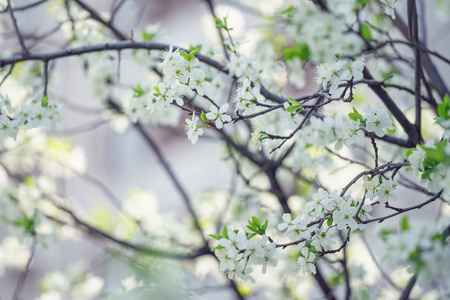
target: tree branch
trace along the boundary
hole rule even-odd
[[[14,27],[20,44],[22,49],[22,53],[25,54],[26,54],[29,52],[24,42],[24,40],[22,35],[20,32],[15,15],[14,14],[14,10],[11,4],[11,0],[7,0],[8,5],[9,9],[9,13]]]

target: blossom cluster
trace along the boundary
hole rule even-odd
[[[59,271],[54,271],[47,273],[41,282],[41,295],[37,300],[60,300],[69,298],[76,300],[89,300],[98,297],[104,285],[104,279],[91,273],[86,271],[84,267],[74,264],[69,270],[69,278]]]
[[[410,222],[409,218],[405,215],[400,222],[400,229],[398,232],[390,230],[381,230],[381,236],[387,247],[384,258],[387,261],[394,267],[408,266],[408,273],[417,274],[418,283],[423,286],[431,281],[437,282],[442,278],[444,274],[449,272],[450,264],[450,249],[449,244],[448,229],[450,222],[449,218],[441,218],[436,224],[425,222]]]
[[[171,45],[164,55],[164,59],[161,65],[164,76],[162,82],[154,86],[152,91],[148,94],[148,101],[144,108],[151,112],[160,111],[167,107],[174,102],[179,106],[184,105],[183,97],[189,95],[193,95],[193,91],[200,96],[207,97],[215,92],[216,86],[211,85],[212,79],[207,77],[207,73],[201,68],[198,58],[194,56],[195,50],[188,54],[178,49],[174,51]],[[220,107],[212,105],[209,112],[205,115],[205,120],[202,116],[203,121],[211,121],[218,129],[222,128],[224,123],[231,121],[231,117],[227,113],[229,104],[225,104]],[[199,136],[203,134],[202,126],[198,125],[198,118],[193,111],[192,119],[187,119],[187,130],[188,138],[193,144],[197,142]]]
[[[329,86],[329,92],[332,93],[338,88],[339,83],[348,81],[352,79],[354,80],[358,80],[362,79],[363,75],[363,71],[365,64],[365,60],[360,58],[355,60],[345,59],[338,59],[332,63],[326,63],[322,64],[317,67],[317,77],[316,81],[325,91]]]
[[[442,189],[445,195],[450,196],[450,188],[448,184],[450,177],[450,170],[449,166],[450,156],[450,145],[447,138],[438,143],[431,139],[423,145],[419,145],[415,148],[410,149],[407,154],[408,159],[411,164],[411,169],[415,176],[419,179],[419,183],[424,186],[430,191],[434,193],[439,193]]]
[[[0,141],[2,141],[9,137],[16,139],[16,137],[20,128],[24,128],[26,130],[34,128],[48,126],[54,129],[56,122],[61,121],[61,112],[63,104],[58,102],[46,103],[47,99],[45,99],[42,103],[34,100],[30,102],[23,101],[19,107],[13,107],[11,101],[7,95],[0,94]]]
[[[236,109],[244,110],[247,109],[247,111],[251,109],[250,106],[255,104],[254,103],[256,102],[260,95],[260,87],[258,86],[251,87],[251,83],[249,79],[248,78],[244,79],[243,83],[237,87],[236,92],[234,99],[236,103]]]
[[[310,53],[308,58],[314,62],[320,62],[330,60],[337,54],[342,56],[345,55],[353,55],[359,52],[363,44],[362,39],[355,32],[348,32],[349,24],[356,23],[354,19],[345,20],[348,18],[354,18],[354,14],[351,6],[347,6],[347,10],[337,14],[330,12],[323,11],[310,1],[296,1],[295,10],[288,18],[287,30],[293,39],[300,44],[307,45],[307,49],[314,49],[314,51],[309,51]]]
[[[274,256],[276,247],[276,243],[269,241],[268,236],[264,233],[258,238],[253,234],[235,229],[229,230],[227,226],[225,225],[221,235],[211,235],[218,240],[219,244],[215,249],[215,254],[220,262],[219,270],[227,273],[229,279],[233,279],[236,276],[243,280],[247,281],[256,282],[251,274],[253,272],[253,268],[249,266],[250,263],[262,266],[262,273],[265,273],[267,268],[268,264],[275,267],[277,264],[277,260]],[[264,231],[266,231],[263,224]]]
[[[319,148],[324,148],[329,144],[335,143],[335,149],[340,150],[343,145],[350,147],[355,143],[357,139],[364,136],[364,129],[369,132],[374,132],[380,137],[385,135],[385,129],[395,130],[386,108],[380,106],[373,108],[368,105],[364,107],[365,114],[361,115],[356,111],[349,114],[350,119],[344,120],[343,114],[338,114],[334,117],[326,116],[323,118],[311,117],[309,125],[305,126],[297,134],[297,141],[307,141],[312,146]],[[283,131],[292,131],[296,124],[285,110],[284,118],[290,119],[290,122],[282,124],[281,128],[274,127],[267,116],[265,116],[266,121],[257,123],[254,129],[252,136],[258,143],[260,149],[268,134],[279,134],[279,129],[283,135]],[[246,96],[251,97],[253,92]],[[302,148],[304,143],[300,142]],[[245,100],[241,98],[241,103]],[[247,106],[251,108],[254,106]]]
[[[239,78],[243,77],[255,82],[259,81],[260,75],[260,64],[256,59],[256,55],[254,54],[249,57],[243,54],[239,55],[234,53],[230,53],[230,60],[227,62],[226,67],[229,71],[229,75]]]
[[[342,197],[338,195],[336,190],[330,193],[321,188],[312,196],[312,200],[306,203],[303,209],[304,218],[299,216],[295,217],[291,214],[284,214],[282,217],[282,222],[278,224],[278,230],[285,231],[284,235],[288,236],[297,246],[301,255],[298,259],[298,264],[301,271],[305,273],[315,274],[315,269],[313,264],[321,257],[316,255],[331,247],[334,243],[333,238],[334,233],[334,228],[338,230],[349,229],[353,230],[365,228],[364,224],[359,224],[359,220],[365,220],[370,218],[369,212],[373,209],[370,205],[360,203],[360,201],[356,201],[349,195]]]
[[[363,185],[362,185],[366,192],[365,196],[369,199],[374,200],[376,197],[380,203],[387,203],[388,199],[396,200],[397,198],[394,192],[397,185],[397,181],[393,179],[383,180],[381,175],[378,176],[373,178],[366,176],[365,175],[363,179],[364,181]]]

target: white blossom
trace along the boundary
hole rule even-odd
[[[186,126],[188,138],[192,143],[193,144],[195,144],[197,141],[199,137],[199,136],[203,134],[203,129],[199,127],[198,127],[197,123],[199,119],[195,114],[193,111],[192,120],[188,119],[186,119],[187,126]]]
[[[228,103],[224,103],[219,109],[215,106],[211,104],[210,111],[211,112],[206,113],[206,116],[209,120],[214,121],[215,126],[219,129],[223,128],[223,123],[225,122],[229,122],[232,120],[230,116],[225,113],[227,112],[229,107]]]
[[[197,69],[192,73],[190,77],[189,84],[189,88],[194,89],[195,89],[197,93],[201,96],[204,96],[205,94],[209,94],[209,90],[211,87],[210,83],[205,80],[205,72],[199,69]]]
[[[393,20],[394,19],[396,18],[394,8],[395,5],[398,0],[379,0],[381,3],[384,9],[385,14],[390,16]]]
[[[303,273],[304,274],[316,274],[316,268],[314,264],[316,256],[314,253],[310,252],[310,251],[307,247],[303,247],[301,250],[301,256],[299,256],[297,263],[299,267],[299,268]]]
[[[373,108],[369,106],[365,106],[364,110],[366,114],[366,130],[370,132],[374,132],[381,137],[385,135],[384,127],[385,128],[392,130],[396,128],[392,124],[392,120],[391,120],[385,107],[379,107]]]

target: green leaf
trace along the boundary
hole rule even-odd
[[[209,121],[207,117],[206,118],[206,114],[203,110],[201,113],[201,119],[206,123],[210,122]]]
[[[220,245],[219,245],[215,247],[210,250],[213,251],[217,249],[222,249],[226,248]]]
[[[393,233],[395,233],[395,230],[391,229],[384,229],[380,231],[380,235],[382,240],[385,242],[387,242],[388,236],[392,234]]]
[[[220,29],[225,28],[224,24],[223,24],[221,19],[217,17],[216,18],[216,28]]]
[[[251,224],[246,226],[250,231],[256,232],[258,231],[258,227],[257,229],[249,220],[249,224]]]
[[[295,56],[295,52],[293,48],[288,47],[283,49],[282,49],[284,60],[287,61],[292,60]]]
[[[441,233],[438,233],[434,235],[431,238],[431,240],[436,241],[440,241],[444,242],[446,237],[445,236],[445,235]]]
[[[260,229],[261,228],[261,224],[260,220],[256,217],[252,217],[253,224],[254,224],[256,228]]]
[[[155,34],[151,34],[147,32],[144,30],[141,31],[141,36],[144,41],[148,42],[152,41],[155,36]]]
[[[404,216],[401,220],[401,230],[404,231],[408,231],[410,228],[409,220],[408,216]]]
[[[450,113],[449,115],[450,109],[450,98],[448,94],[447,93],[443,99],[443,102],[438,105],[437,110],[440,117],[446,120],[449,119],[450,119]]]
[[[357,0],[356,2],[362,6],[363,7],[364,7],[371,1],[369,0]]]
[[[326,218],[327,220],[327,226],[330,227],[333,225],[333,219],[330,217]]]
[[[254,235],[255,237],[257,233],[249,233],[246,235],[247,239],[250,239],[254,237]]]
[[[296,100],[290,97],[288,97],[289,102],[294,105],[300,105]]]
[[[215,234],[210,234],[209,236],[215,239],[219,240],[223,237],[221,235]]]
[[[364,39],[368,41],[373,41],[373,39],[370,27],[369,26],[367,23],[362,23],[360,27],[361,34]]]
[[[198,50],[199,49],[195,49],[193,50],[188,54],[184,51],[180,50],[180,54],[187,60],[189,61],[193,59],[194,57],[195,59],[195,54]]]
[[[301,105],[293,105],[286,108],[287,113],[288,112],[292,113],[296,111],[301,108]]]
[[[202,48],[202,45],[200,44],[196,45],[190,45],[190,51],[192,51],[196,50],[196,52],[200,52]]]
[[[310,48],[309,48],[308,44],[304,43],[300,44],[295,44],[295,51],[297,55],[302,61],[306,61],[310,58],[311,54]]]
[[[224,226],[222,230],[222,234],[223,238],[229,239],[228,234],[228,230],[227,225],[224,225]]]
[[[142,89],[139,83],[136,88],[132,88],[134,87],[130,88],[132,89],[134,93],[134,97],[140,97],[144,95],[145,93]]]
[[[268,224],[268,220],[266,218],[266,220],[262,227],[262,230],[265,232],[267,228]]]
[[[47,107],[48,103],[48,95],[46,95],[42,100],[41,104],[42,106],[43,107]]]
[[[311,54],[310,48],[309,48],[308,44],[304,43],[300,44],[296,43],[291,47],[287,47],[282,50],[284,58],[286,61],[291,60],[295,57],[301,58],[299,60],[306,61],[310,58]]]
[[[353,107],[353,112],[348,114],[349,119],[356,121],[359,120],[361,124],[364,124],[364,120],[361,114]]]
[[[408,157],[409,159],[409,157],[413,152],[417,150],[417,148],[411,148],[407,150],[406,155]]]
[[[290,6],[284,9],[279,12],[280,15],[289,15],[287,16],[291,15],[296,12],[297,8],[296,10],[295,6]]]
[[[31,217],[29,217],[26,213],[22,212],[23,218],[24,219],[18,219],[13,222],[14,224],[15,225],[19,227],[23,227],[25,232],[30,233],[34,230],[35,224],[38,214],[37,210],[36,209]]]

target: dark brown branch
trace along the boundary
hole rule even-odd
[[[413,125],[411,124],[403,113],[384,89],[381,86],[373,85],[369,86],[377,95],[384,104],[400,124],[408,135],[411,148],[412,147],[419,143],[420,139]],[[367,68],[364,68],[363,74],[365,79],[372,80],[374,79]]]
[[[21,11],[29,9],[44,3],[48,1],[49,0],[41,0],[36,2],[22,6],[13,8],[12,10],[15,11]],[[1,14],[8,12],[10,10],[10,6],[8,5],[5,9],[0,11],[0,15]]]
[[[344,270],[345,282],[345,298],[346,300],[350,300],[351,294],[350,280],[350,276],[347,263],[347,259],[346,254],[347,256],[346,248],[344,245],[343,250],[343,257],[341,261]],[[345,243],[341,232],[339,232],[339,236],[340,236],[342,242]]]
[[[15,15],[14,14],[14,10],[11,4],[11,0],[7,0],[8,5],[9,9],[9,13],[12,20],[13,25],[15,29],[17,36],[18,39],[22,49],[22,52],[25,54],[29,53],[28,52],[28,50],[24,42],[24,40],[22,35],[20,32]]]
[[[68,135],[72,136],[85,133],[94,130],[103,125],[109,122],[109,120],[95,120],[95,121],[72,128],[62,129],[55,132],[59,135]]]
[[[77,227],[84,228],[88,234],[94,237],[108,240],[118,245],[141,253],[158,257],[165,258],[180,260],[190,260],[199,257],[199,256],[211,254],[211,252],[204,249],[200,249],[196,252],[192,254],[177,254],[148,248],[137,245],[124,241],[118,239],[101,230],[94,227],[83,221],[70,210],[63,207],[58,207],[62,210],[68,214],[72,219]],[[66,224],[66,223],[62,221],[51,216],[46,216],[46,217],[59,223]]]
[[[411,164],[407,163],[394,163],[390,162],[377,167],[371,170],[362,172],[360,173],[351,180],[343,189],[340,195],[342,197],[344,196],[348,189],[362,177],[365,175],[374,175],[383,174],[391,170],[393,170],[400,167],[408,166]]]
[[[0,82],[0,87],[12,73],[13,67],[14,69],[14,65],[13,63],[10,67],[10,68],[3,78]]]
[[[378,148],[376,144],[375,138],[374,138],[373,134],[369,133],[370,139],[371,139],[371,143],[373,147],[375,156],[375,168],[379,167],[378,166]]]
[[[30,256],[29,258],[25,269],[21,274],[18,282],[12,299],[15,300],[19,300],[20,295],[23,289],[26,278],[28,273],[29,273],[30,267],[34,257],[36,249],[37,241],[37,237],[33,233],[33,238],[32,243]]]
[[[122,6],[125,2],[127,0],[120,0],[120,2],[116,5],[111,13],[111,17],[109,23],[112,24],[114,23],[114,20],[117,14],[117,13]]]
[[[421,132],[421,58],[420,49],[416,46],[414,46],[415,66],[415,120],[414,127],[415,125],[415,130],[421,141],[422,141]],[[414,45],[419,45],[418,21],[418,17],[416,4],[416,0],[408,0],[407,6],[408,10],[408,20],[409,26],[410,38]]]
[[[442,78],[431,59],[427,52],[431,54],[436,55],[436,53],[432,53],[428,51],[424,51],[424,49],[419,48],[422,52],[422,64],[427,74],[431,80],[430,81],[433,86],[439,94],[442,99],[446,94],[450,94],[450,93],[445,83]],[[400,31],[404,37],[409,38],[409,34],[408,29],[405,23],[400,16],[396,13],[397,17],[393,21],[395,25]],[[448,60],[447,59],[447,63],[450,63]]]
[[[409,281],[407,285],[403,291],[399,299],[400,300],[406,300],[410,299],[410,294],[415,284],[417,279],[416,275],[413,275]]]
[[[44,71],[44,86],[43,97],[44,99],[47,95],[48,81],[49,76],[48,73],[48,61],[44,61],[44,67],[43,65]]]
[[[114,27],[110,21],[107,21],[102,18],[94,9],[84,3],[83,1],[79,0],[72,0],[74,1],[81,7],[89,13],[91,18],[101,23],[111,30],[116,37],[120,40],[127,40],[127,37],[123,34],[116,28]]]
[[[383,217],[373,219],[362,221],[361,222],[362,224],[366,224],[374,222],[376,222],[380,223],[388,219],[411,210],[420,209],[430,203],[434,201],[440,197],[442,193],[442,191],[441,191],[428,200],[420,204],[413,206],[405,208],[396,208],[397,212],[394,213]]]

